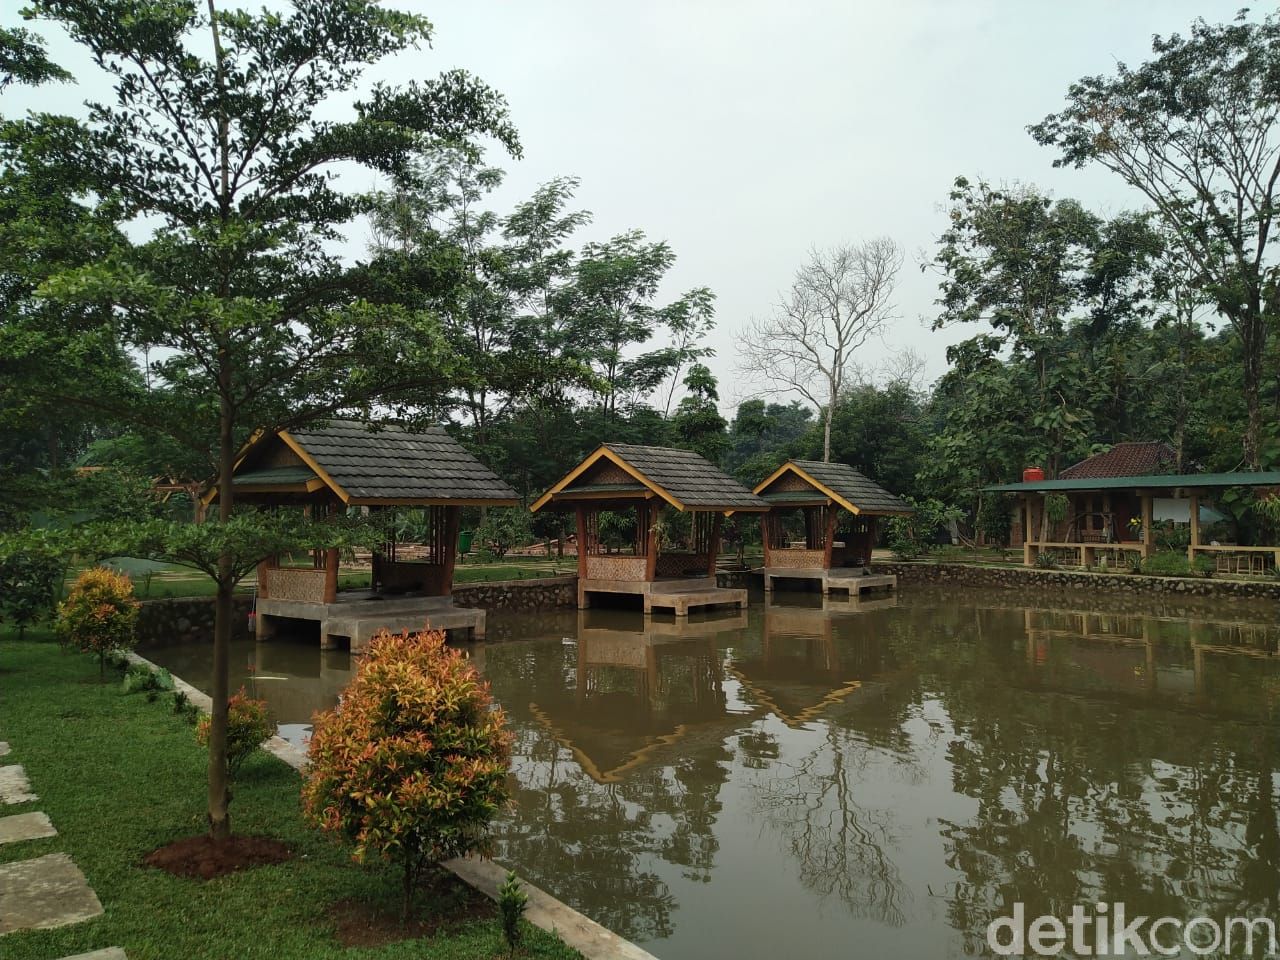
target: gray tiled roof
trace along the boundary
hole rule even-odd
[[[652,482],[659,486],[687,508],[703,510],[761,510],[767,508],[767,504],[734,479],[725,474],[700,455],[691,451],[671,448],[626,444],[606,444],[607,448]]]
[[[815,480],[821,483],[857,507],[861,512],[876,513],[911,513],[912,509],[906,501],[886,490],[847,464],[800,460],[790,461]]]
[[[288,433],[354,500],[418,500],[439,499],[517,501],[517,493],[441,428],[433,426],[414,433],[390,424],[375,428],[361,421],[333,420]]]

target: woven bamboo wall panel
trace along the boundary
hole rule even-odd
[[[824,565],[825,553],[821,550],[799,549],[774,549],[770,555],[770,566],[780,568],[820,568]]]
[[[706,553],[660,553],[657,559],[656,573],[657,577],[703,577],[707,576],[709,557]]]
[[[810,492],[816,492],[812,486],[796,474],[789,472],[769,486],[769,492],[795,492],[799,491]]]
[[[259,464],[260,468],[271,468],[305,466],[303,460],[290,448],[281,443],[272,448]]]
[[[264,598],[319,603],[325,603],[325,589],[326,573],[325,569],[279,568],[272,567],[264,571],[267,582],[259,584],[259,593]]]
[[[587,576],[591,579],[634,581],[644,581],[646,572],[646,558],[627,556],[587,556]]]
[[[605,462],[590,472],[590,479],[584,482],[594,484],[635,484],[635,478],[611,462]]]

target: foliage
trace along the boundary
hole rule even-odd
[[[95,653],[99,657],[100,674],[104,671],[106,656],[113,651],[129,649],[136,643],[135,631],[140,605],[133,597],[133,585],[127,576],[103,567],[92,567],[80,573],[67,597],[58,607],[57,629],[60,636],[84,651]]]
[[[475,540],[487,554],[496,559],[502,559],[511,548],[529,543],[533,538],[530,513],[522,507],[496,507],[487,509],[483,520],[475,532]]]
[[[508,871],[505,881],[499,886],[497,900],[504,938],[507,944],[510,956],[514,956],[521,946],[523,935],[520,922],[528,903],[528,896],[521,888],[519,879],[514,871]]]
[[[228,700],[227,763],[228,778],[233,778],[244,761],[275,733],[275,729],[270,720],[266,701],[249,697],[243,687]],[[196,727],[196,740],[202,746],[208,746],[211,717],[203,714]]]
[[[29,538],[24,538],[27,549],[8,550],[5,538],[0,538],[0,621],[9,621],[17,625],[20,639],[27,627],[38,622],[53,611],[66,571],[66,562],[56,554],[40,550]]]
[[[122,683],[122,689],[125,694],[132,694],[140,692],[145,692],[152,694],[174,690],[174,682],[168,670],[161,668],[154,670],[143,663],[132,663],[127,668]],[[153,695],[147,699],[155,699]]]
[[[308,821],[351,846],[357,862],[379,857],[399,862],[403,872],[404,912],[408,913],[415,884],[426,865],[486,848],[488,824],[507,800],[506,773],[511,748],[502,711],[492,707],[487,687],[461,651],[446,647],[443,631],[395,635],[384,630],[373,638],[359,662],[357,672],[335,708],[317,716],[310,751],[311,763],[302,795]]]
[[[1061,151],[1054,165],[1079,167],[1093,162],[1115,173],[1153,205],[1192,280],[1228,320],[1241,345],[1240,369],[1246,412],[1243,451],[1245,463],[1257,470],[1263,438],[1263,417],[1260,399],[1263,365],[1275,307],[1274,254],[1267,248],[1274,234],[1280,166],[1280,107],[1271,92],[1280,62],[1280,17],[1273,13],[1254,23],[1243,10],[1232,24],[1211,25],[1196,19],[1188,34],[1153,38],[1151,60],[1134,68],[1118,63],[1115,75],[1086,77],[1069,87],[1066,107],[1030,129],[1036,140]]]
[[[987,543],[1005,547],[1009,542],[1012,515],[1009,502],[1006,497],[1000,494],[987,494],[981,500],[976,515],[975,527],[983,536]]]
[[[1052,552],[1046,550],[1042,550],[1035,555],[1035,566],[1040,569],[1051,570],[1059,569],[1059,564],[1057,559]]]
[[[927,554],[935,548],[938,534],[952,521],[958,518],[959,512],[932,498],[920,500],[906,498],[913,511],[909,517],[894,517],[889,519],[886,527],[888,545],[898,559],[911,560]]]
[[[1059,493],[1049,493],[1044,496],[1044,510],[1050,521],[1056,524],[1066,520],[1068,513],[1070,500],[1066,495]]]
[[[1156,576],[1187,576],[1192,570],[1185,553],[1166,551],[1154,552],[1142,561],[1141,569],[1144,574]]]
[[[716,379],[708,368],[700,363],[693,363],[683,382],[687,392],[678,405],[672,421],[676,445],[696,452],[715,465],[721,462],[728,447],[726,432],[727,422],[720,413],[717,405],[719,398]]]

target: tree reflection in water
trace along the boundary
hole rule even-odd
[[[1182,917],[1280,911],[1280,826],[1277,821],[1276,710],[1280,689],[1274,616],[1249,623],[1217,622],[1212,610],[1077,612],[1081,599],[1037,597],[1033,608],[1012,594],[980,596],[923,591],[896,608],[842,617],[818,609],[785,622],[754,610],[748,626],[676,642],[630,630],[618,651],[644,649],[646,659],[608,661],[606,638],[568,643],[489,647],[489,670],[496,693],[515,719],[517,810],[500,842],[499,857],[624,936],[650,943],[698,921],[708,901],[725,916],[752,876],[725,875],[727,809],[758,824],[758,851],[735,835],[734,864],[753,864],[783,892],[777,912],[807,918],[816,938],[805,951],[833,955],[854,933],[880,954],[912,936],[943,954],[987,955],[986,926],[1021,900],[1029,917],[1045,912],[1067,919],[1076,903],[1125,902],[1129,914]],[[742,957],[772,932],[765,917],[743,917],[744,929],[722,932]],[[678,880],[706,890],[707,901],[673,893]],[[809,903],[839,902],[838,918]]]

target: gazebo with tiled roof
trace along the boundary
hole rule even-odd
[[[593,593],[640,594],[646,613],[658,606],[684,616],[690,608],[729,604],[743,606],[747,591],[719,589],[714,578],[723,516],[733,512],[766,512],[769,505],[695,452],[673,448],[613,443],[602,445],[552,487],[530,507],[535,512],[544,508],[573,510],[576,514],[579,567],[579,608],[588,608]],[[623,515],[631,543],[610,550],[600,529],[603,514],[612,520]],[[663,534],[678,525],[662,520],[667,511],[689,515],[688,531],[679,547],[662,547]]]
[[[878,533],[878,522],[884,517],[911,515],[910,505],[847,464],[804,460],[789,460],[757,485],[754,492],[771,506],[762,519],[763,563],[762,571],[766,592],[774,589],[776,581],[800,579],[820,581],[824,592],[840,590],[856,595],[865,590],[896,587],[896,578],[888,576],[871,577],[867,570]]]
[[[393,539],[372,553],[371,590],[338,593],[338,554],[335,549],[312,554],[310,566],[295,566],[282,556],[259,565],[256,624],[260,638],[270,634],[279,619],[320,620],[324,646],[346,636],[356,650],[380,627],[418,629],[427,622],[442,629],[469,629],[474,637],[484,634],[484,611],[452,607],[451,594],[462,507],[517,506],[518,494],[438,426],[419,430],[350,420],[335,420],[257,438],[240,455],[233,478],[237,501],[272,507],[298,507],[320,516],[358,508],[369,510],[412,509],[417,515],[420,534],[411,545]],[[216,486],[205,497],[206,504],[218,498]]]

